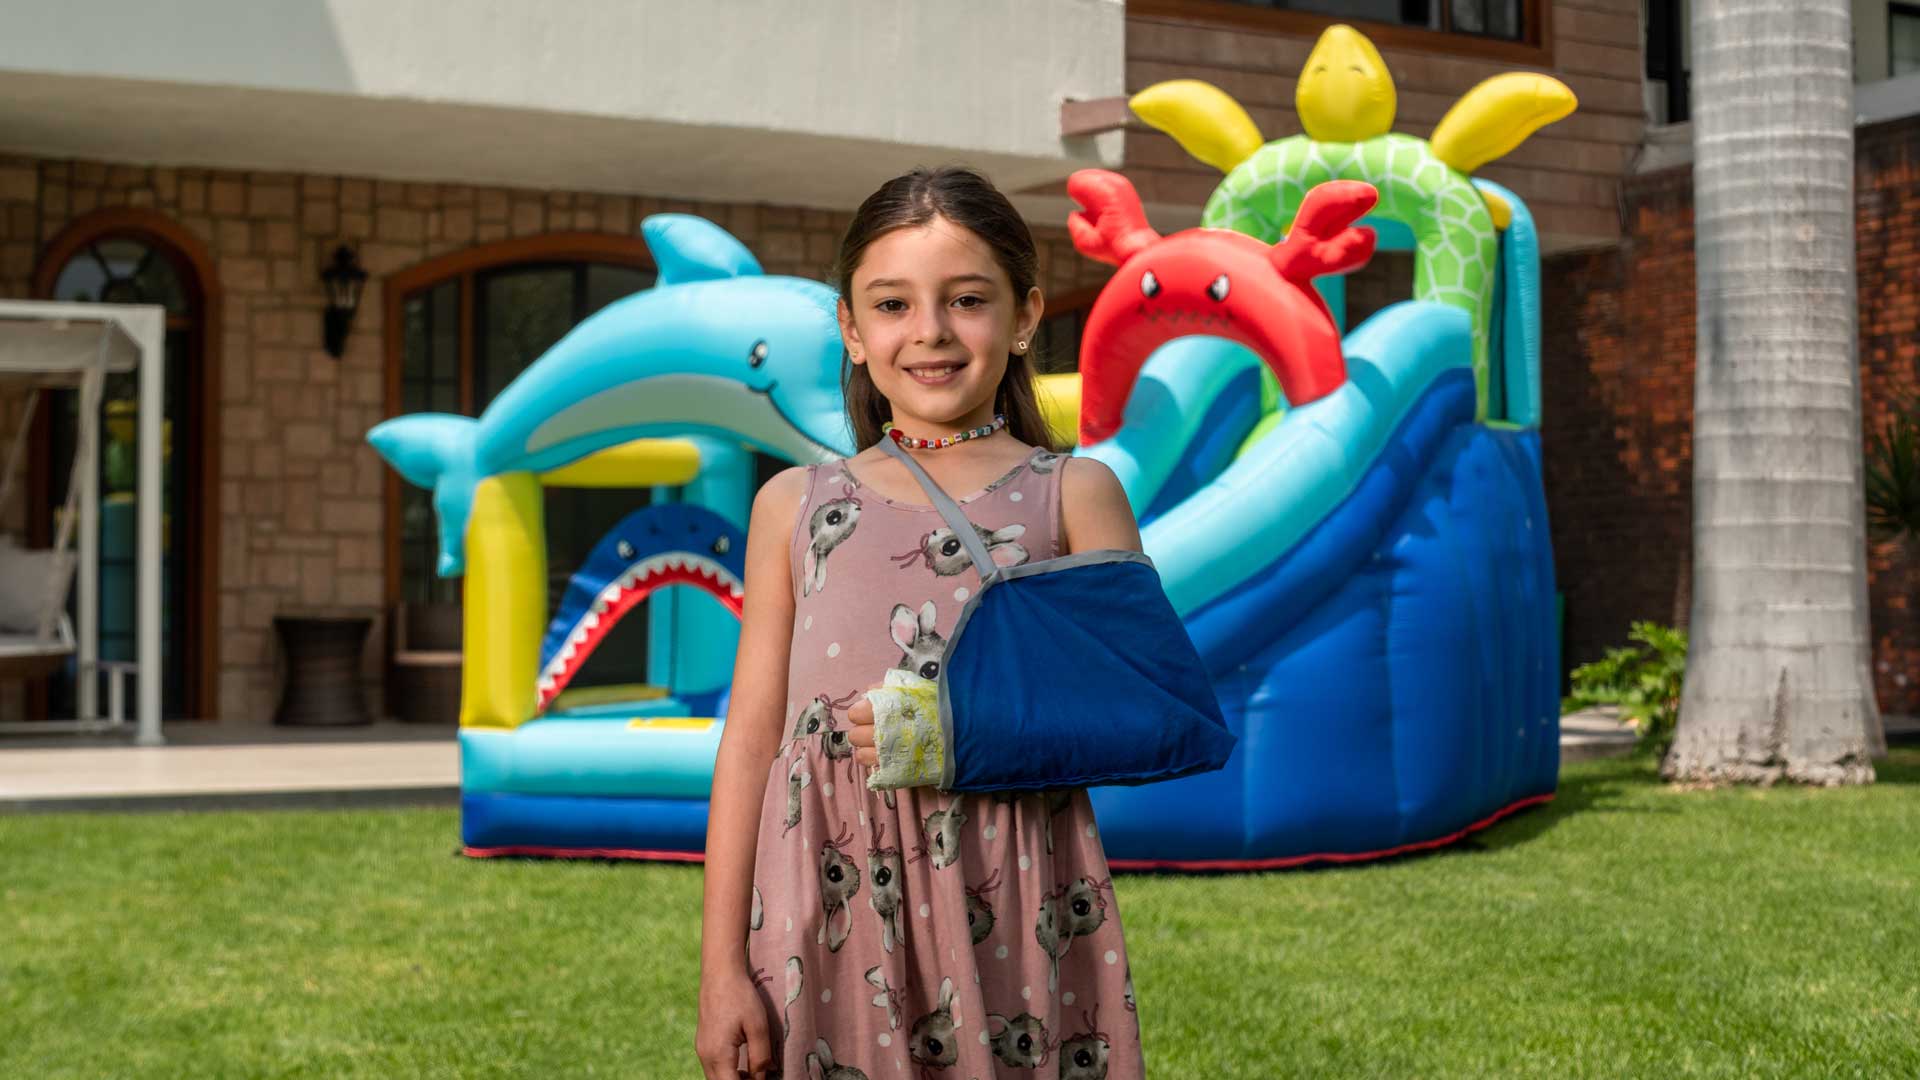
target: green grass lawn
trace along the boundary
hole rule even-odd
[[[1567,768],[1558,801],[1509,820],[1446,852],[1369,866],[1249,876],[1121,877],[1117,881],[1152,1076],[1170,1079],[1297,1076],[1920,1076],[1920,748],[1898,748],[1870,790],[1673,792],[1656,783],[1648,761],[1597,762]],[[466,860],[455,855],[456,815],[440,810],[0,817],[0,1077],[697,1077],[692,1056],[701,871],[697,866]]]

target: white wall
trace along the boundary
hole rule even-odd
[[[1022,186],[1060,178],[1079,166],[1118,163],[1118,134],[1063,142],[1058,134],[1060,101],[1124,93],[1124,8],[1120,0],[553,0],[174,0],[170,3],[0,0],[0,147],[24,151],[266,168],[307,168],[347,159],[355,172],[697,195],[703,191],[661,191],[658,184],[692,185],[728,197],[750,197],[796,181],[809,203],[840,205],[864,154],[895,160],[971,160],[999,170],[1001,183]],[[792,179],[797,167],[835,175]]]

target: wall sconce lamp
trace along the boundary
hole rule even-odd
[[[329,354],[337,359],[343,356],[345,345],[360,298],[362,289],[368,274],[358,263],[353,251],[341,244],[336,250],[331,264],[321,271],[321,277],[327,290],[327,305],[324,314],[324,347]]]

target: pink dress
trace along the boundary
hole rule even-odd
[[[892,667],[909,665],[932,678],[946,638],[980,577],[934,507],[888,500],[837,462],[812,465],[791,547],[795,608],[784,741],[768,775],[758,840],[747,955],[772,1023],[776,1065],[788,1080],[981,1080],[1005,1076],[1131,1080],[1145,1073],[1119,908],[1085,789],[1012,794],[947,794],[930,787],[872,793],[846,739],[847,710]],[[984,490],[956,499],[1002,566],[1054,557],[1060,550],[1059,480],[1065,456],[1038,448]]]

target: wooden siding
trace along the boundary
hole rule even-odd
[[[1380,47],[1399,91],[1395,129],[1426,137],[1456,99],[1482,80],[1505,71],[1545,69],[1566,83],[1581,101],[1575,115],[1541,130],[1513,153],[1476,174],[1514,189],[1531,207],[1549,250],[1615,242],[1620,236],[1618,189],[1639,145],[1644,125],[1638,11],[1635,0],[1546,0],[1548,35],[1545,68],[1501,60],[1449,51]],[[1269,140],[1299,132],[1293,105],[1296,77],[1314,43],[1314,36],[1265,31],[1207,20],[1205,3],[1169,4],[1162,0],[1147,13],[1130,14],[1127,25],[1127,87],[1129,94],[1169,78],[1197,78],[1217,85],[1240,101]],[[1188,157],[1171,138],[1138,124],[1126,132],[1126,172],[1149,204],[1197,212],[1220,175]]]

